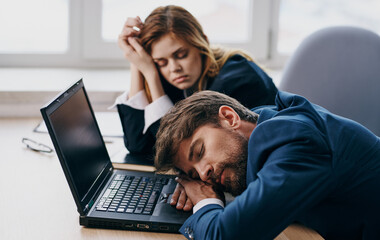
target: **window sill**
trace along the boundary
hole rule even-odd
[[[59,93],[76,81],[82,78],[92,104],[95,111],[107,111],[107,108],[112,105],[116,97],[129,88],[130,75],[128,69],[80,69],[46,68],[0,68],[0,117],[31,117],[40,116],[39,109],[45,104],[55,97]]]

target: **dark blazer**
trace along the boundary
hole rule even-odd
[[[239,55],[235,55],[228,60],[221,69],[219,74],[213,79],[208,82],[206,88],[208,90],[212,90],[224,93],[240,101],[245,107],[252,108],[257,106],[274,104],[274,100],[277,92],[277,88],[273,83],[271,78],[260,68],[254,63]],[[159,120],[149,127],[147,133],[143,134],[144,124],[144,110],[139,110],[120,103],[117,107],[121,120],[124,133],[124,139],[125,145],[130,152],[137,153],[151,153],[156,139],[156,135],[159,125]],[[174,103],[184,99],[183,91],[176,88],[169,84],[166,80],[162,80],[162,82],[165,92]]]
[[[203,207],[189,218],[180,229],[181,233],[188,237],[191,232],[195,239],[273,239],[291,223],[299,222],[315,230],[326,239],[380,239],[380,139],[360,124],[345,118],[337,116],[318,106],[312,104],[302,97],[283,92],[279,92],[276,98],[276,107],[264,108],[254,110],[260,114],[257,126],[252,133],[248,144],[247,189],[231,203],[223,209],[221,206],[213,204]]]

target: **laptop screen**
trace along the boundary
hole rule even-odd
[[[86,97],[83,86],[69,98],[50,115],[51,125],[55,134],[56,140],[60,148],[73,181],[80,199],[83,200],[91,187],[102,171],[109,162],[109,157],[103,141],[93,116],[93,114]]]

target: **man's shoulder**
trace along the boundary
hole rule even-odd
[[[272,124],[274,125],[278,124],[278,127],[282,127],[281,124],[290,124],[289,121],[294,123],[291,125],[296,125],[305,124],[312,128],[319,128],[323,127],[324,120],[322,115],[328,113],[328,111],[318,106],[313,104],[303,97],[298,95],[286,92],[280,91],[276,94],[275,105],[269,106],[262,106],[251,109],[253,111],[258,114],[259,114],[258,125],[269,120],[277,122],[277,121],[281,121],[281,123]]]
[[[274,116],[273,114],[275,111],[269,109],[265,109],[261,111],[261,112],[257,126],[254,130],[252,134],[263,135],[261,134],[275,136],[281,135],[285,136],[294,135],[299,132],[303,133],[317,131],[317,127],[313,123],[313,121],[309,119],[307,115],[299,114],[284,114],[278,111]]]
[[[257,126],[253,131],[250,138],[249,147],[253,147],[257,151],[270,151],[293,142],[293,143],[311,140],[321,142],[319,141],[325,142],[324,135],[325,137],[323,123],[317,121],[318,116],[305,112],[301,109],[283,110],[279,110],[275,107],[266,107],[258,110],[259,116]]]

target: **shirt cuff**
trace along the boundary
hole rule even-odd
[[[148,128],[155,122],[163,117],[169,110],[173,105],[172,101],[170,99],[167,95],[163,95],[165,96],[162,96],[145,107],[144,117],[145,121],[145,126],[143,132],[143,134],[145,134]]]
[[[144,90],[142,90],[137,93],[137,94],[130,98],[129,97],[129,92],[127,91],[117,97],[113,105],[108,108],[108,109],[112,109],[113,108],[117,105],[119,104],[123,104],[139,110],[144,110],[147,105],[149,104],[146,94]]]
[[[207,205],[212,204],[217,204],[224,208],[224,203],[220,199],[214,198],[206,198],[208,199],[204,199],[198,202],[193,208],[193,214],[195,214],[198,210]]]

